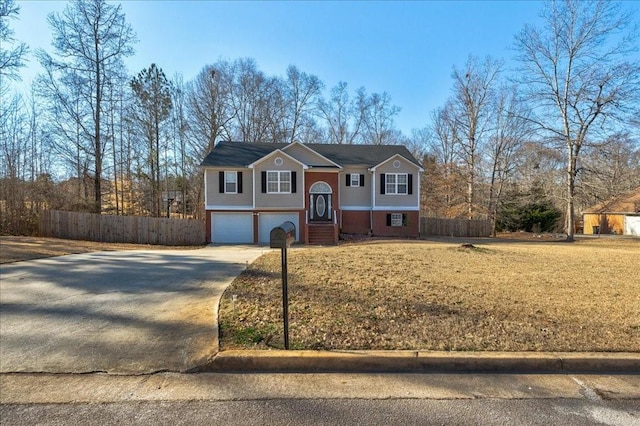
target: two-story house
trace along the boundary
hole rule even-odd
[[[215,243],[268,243],[271,229],[286,220],[295,223],[297,242],[316,244],[337,243],[339,233],[385,236],[400,236],[417,237],[419,233],[420,189],[420,174],[423,170],[419,163],[404,146],[386,145],[290,144],[219,142],[201,163],[204,170],[207,241]]]

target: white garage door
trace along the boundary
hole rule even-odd
[[[629,235],[640,236],[640,216],[633,216],[627,215],[625,217],[624,234]]]
[[[260,213],[258,222],[259,232],[258,230],[259,242],[268,244],[270,240],[270,233],[273,228],[280,225],[285,221],[289,221],[295,224],[296,230],[296,241],[299,241],[299,214],[294,212],[295,213]]]
[[[253,213],[212,213],[212,243],[253,243]]]

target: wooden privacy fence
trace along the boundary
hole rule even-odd
[[[491,234],[491,224],[489,220],[479,219],[452,219],[430,218],[420,217],[420,232],[422,236],[438,236],[461,237],[489,237]]]
[[[103,242],[172,245],[200,245],[205,243],[205,221],[192,219],[177,219],[125,216],[119,216],[50,210],[44,210],[40,218],[40,235],[44,237],[50,237]]]

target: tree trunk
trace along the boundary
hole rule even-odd
[[[495,162],[492,172],[490,185],[489,192],[489,197],[488,210],[490,217],[491,225],[492,229],[491,233],[494,238],[496,235],[496,227],[497,205],[495,199],[494,190],[495,192],[496,171]]]
[[[113,92],[111,92],[110,100],[111,104],[111,111],[110,109],[111,121],[112,146],[113,166],[114,191],[115,195],[115,209],[116,215],[120,215],[119,192],[118,186],[119,182],[118,175],[118,166],[116,145],[115,128],[115,103],[113,100]]]
[[[566,225],[567,241],[574,241],[574,232],[575,228],[574,217],[574,202],[575,186],[576,164],[576,159],[573,150],[573,146],[569,141],[568,146],[569,159],[567,163],[567,212]]]
[[[157,217],[160,217],[162,212],[161,197],[160,186],[161,188],[160,179],[160,154],[159,131],[159,121],[157,109],[154,111],[155,131],[155,157],[156,169],[155,171],[156,175],[154,178],[155,182],[154,191],[156,196],[155,200],[157,212]]]
[[[95,40],[96,66],[95,70],[96,74],[96,90],[95,113],[95,135],[94,139],[95,145],[95,165],[94,188],[94,212],[100,214],[101,212],[101,178],[102,168],[101,135],[101,83],[102,85],[101,76],[100,59],[97,52],[100,52],[98,40],[97,37]]]
[[[468,176],[467,183],[468,187],[467,189],[468,219],[473,219],[473,203],[474,201],[473,196],[474,182],[475,168],[474,170],[475,163],[475,159],[472,151],[469,162],[468,167]]]

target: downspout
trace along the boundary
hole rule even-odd
[[[207,192],[208,183],[207,185],[208,169],[206,168],[204,168],[204,206],[205,212],[207,212],[208,200],[208,190]]]
[[[338,174],[337,193],[338,191],[337,204],[338,204],[337,208],[340,212],[339,225],[339,229],[343,229],[343,212],[341,207],[342,205],[342,198],[341,200],[342,193],[340,189],[341,187],[341,183],[345,181],[343,179],[344,175],[344,171],[340,171]]]
[[[421,215],[422,211],[421,210],[421,203],[422,199],[421,190],[421,173],[422,173],[420,169],[418,169],[417,178],[417,198],[418,202],[417,206],[418,212],[418,238],[422,237],[421,236],[421,227],[422,229],[421,222],[422,224]]]
[[[252,171],[252,211],[253,209],[255,214],[256,204],[256,193],[257,189],[256,174],[256,170],[253,166],[249,165]]]
[[[204,192],[204,206],[205,218],[204,216],[205,222],[205,241],[208,243],[212,242],[213,235],[212,234],[212,212],[207,209],[208,205],[208,193],[207,189],[208,185],[207,183],[208,173],[208,168],[203,168]]]
[[[252,218],[253,240],[253,244],[258,244],[259,237],[258,236],[258,231],[257,227],[258,227],[259,214],[256,210],[256,196],[257,188],[256,175],[256,171],[255,166],[249,165],[252,171]]]
[[[370,220],[370,236],[373,236],[373,211],[375,207],[375,188],[376,182],[375,173],[375,169],[369,169],[370,174],[371,172],[372,190],[371,199]]]
[[[307,193],[306,186],[306,170],[303,166],[301,171],[302,177],[302,185],[301,191],[302,203],[302,207],[304,214],[305,218],[304,231],[304,243],[307,244],[309,243],[309,225],[308,227],[309,219],[309,215],[308,211],[307,204],[309,197]],[[300,230],[298,234],[301,234]]]

